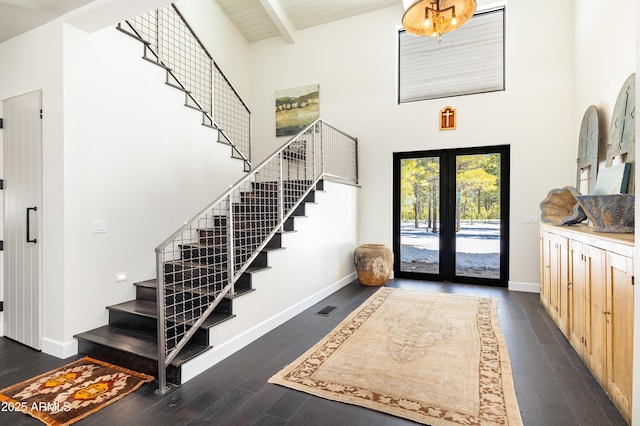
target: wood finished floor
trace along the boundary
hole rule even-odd
[[[267,379],[318,341],[377,289],[354,282],[190,381],[164,395],[157,395],[155,383],[147,384],[122,400],[77,423],[81,425],[287,425],[409,425],[413,422],[359,407],[330,401],[267,383]],[[517,397],[524,424],[528,426],[613,425],[626,424],[583,363],[544,310],[537,294],[513,292],[500,288],[406,280],[389,280],[388,286],[451,293],[493,297],[497,299],[501,327],[506,339],[512,366]],[[0,389],[67,363],[72,359],[61,360],[25,347],[6,338],[0,338]],[[24,414],[0,412],[0,425],[36,425],[42,423]],[[328,317],[316,313],[328,304],[337,307]]]

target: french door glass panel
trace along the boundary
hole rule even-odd
[[[500,154],[490,154],[456,155],[456,233],[455,256],[455,275],[460,276],[496,279],[500,277]]]
[[[439,224],[440,162],[439,157],[418,158],[402,159],[400,168],[402,185],[401,191],[402,211],[400,256],[402,271],[435,274],[440,274],[440,228]]]

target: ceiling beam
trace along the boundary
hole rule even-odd
[[[295,31],[284,11],[278,1],[279,0],[260,0],[261,4],[276,26],[285,41],[290,44],[295,44]]]

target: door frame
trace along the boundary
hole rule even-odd
[[[492,146],[401,152],[393,152],[393,231],[394,277],[436,281],[475,284],[508,287],[509,273],[509,253],[510,157],[510,145],[496,145]],[[455,274],[456,235],[455,231],[456,183],[456,157],[466,155],[480,155],[482,154],[500,154],[500,198],[501,202],[500,217],[500,270],[498,279],[478,277],[459,276]],[[440,189],[439,193],[440,211],[439,266],[439,274],[402,271],[400,255],[401,203],[401,161],[407,159],[422,158],[427,157],[440,157]]]

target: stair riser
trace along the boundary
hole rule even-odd
[[[234,223],[234,228],[236,231],[236,233],[241,232],[246,232],[251,229],[256,229],[264,231],[271,231],[278,223],[280,219],[278,215],[273,217],[259,217],[255,218],[243,217],[238,217]]]
[[[293,215],[296,216],[305,216],[305,203],[301,203],[293,212]]]
[[[270,249],[277,249],[282,248],[282,241],[281,234],[279,233],[275,233],[277,234],[274,234],[265,247],[265,248]]]
[[[253,260],[250,266],[252,268],[256,267],[260,268],[264,268],[268,266],[268,257],[266,252],[260,252],[257,257]]]
[[[123,328],[131,329],[153,335],[157,335],[157,319],[149,317],[137,315],[133,313],[114,310],[109,310],[109,324]],[[190,342],[200,345],[209,345],[209,334],[207,330],[199,328],[196,332]],[[167,330],[167,335],[168,339],[173,339],[175,336],[177,331],[175,327],[169,327]],[[180,332],[181,333],[187,332],[183,328]]]
[[[167,263],[164,266],[165,276],[164,274],[165,284],[171,284],[175,283],[196,288],[197,287],[205,287],[210,286],[209,291],[216,289],[220,284],[224,284],[228,279],[228,271],[219,271],[212,268],[200,267],[186,267],[179,264]]]
[[[315,203],[315,191],[310,191],[306,197],[305,196],[304,202],[307,203]]]
[[[278,209],[278,205],[254,204],[234,204],[233,209],[235,216],[242,215],[251,216],[248,214],[261,214],[267,217],[277,217]]]
[[[199,296],[194,293],[187,292],[171,293],[169,289],[169,294],[165,297],[165,302],[167,306],[184,302],[186,300],[193,300]],[[156,288],[138,287],[136,291],[136,300],[145,300],[155,302],[157,301],[157,293]],[[222,285],[217,285],[217,291],[221,290]],[[211,296],[211,300],[207,301],[209,303],[214,299]],[[211,287],[212,292],[216,287]]]
[[[203,249],[196,251],[195,249],[183,250],[183,260],[193,261],[205,265],[212,265],[221,270],[226,270],[228,267],[226,261],[226,256],[208,256],[202,253]],[[246,253],[238,253],[235,257],[235,264],[237,268],[244,264],[253,252],[253,251]],[[264,261],[259,260],[251,265],[253,266],[266,266],[266,253]],[[181,277],[174,274],[171,280],[174,280]],[[257,247],[256,243],[251,247]],[[258,259],[261,259],[261,255],[258,255]],[[241,243],[240,239],[237,243]]]
[[[139,300],[156,301],[156,293],[156,288],[154,287],[144,287],[136,286],[136,299]]]
[[[283,230],[288,232],[292,232],[295,231],[294,220],[294,218],[293,217],[289,217],[285,222],[283,225]]]
[[[252,274],[246,273],[241,275],[234,285],[234,291],[237,293],[243,293],[249,291],[253,289],[252,284]]]
[[[170,293],[166,294],[165,299],[166,306],[170,306],[174,307],[175,313],[180,314],[194,310],[205,310],[215,299],[215,295],[199,295],[186,292],[180,292],[178,293]]]
[[[269,191],[257,190],[259,191],[242,193],[240,199],[240,203],[235,204],[239,206],[252,206],[277,207],[281,201],[277,191]],[[285,206],[295,204],[306,190],[306,188],[292,191],[285,191],[283,198],[283,202]],[[315,202],[315,193],[312,189],[303,200],[305,202]]]
[[[299,190],[299,188],[307,188],[311,185],[311,181],[307,180],[282,180],[282,186],[285,191],[292,191]],[[279,182],[272,181],[270,182],[253,182],[252,186],[254,190],[268,190],[277,191],[280,186]]]
[[[226,245],[222,246],[196,247],[187,245],[182,247],[181,248],[181,255],[183,260],[185,260],[212,265],[213,264],[217,265],[219,269],[226,269],[226,253],[227,249]]]
[[[137,287],[137,293],[140,292],[144,297],[143,299],[138,297],[136,299],[142,300],[157,301],[157,292],[155,287]],[[181,293],[177,294],[169,294],[166,299],[167,306],[174,304],[178,304],[186,300],[192,300],[193,295],[186,293]],[[214,309],[214,313],[229,315],[233,315],[233,312],[230,300],[222,299],[218,305]],[[213,300],[212,296],[211,300]]]
[[[97,343],[78,339],[78,346],[79,353],[117,365],[125,366],[129,369],[157,377],[158,375],[158,364],[156,360],[146,358],[133,354],[121,351],[117,349]],[[167,382],[175,384],[181,384],[181,368],[171,365],[167,369]]]

